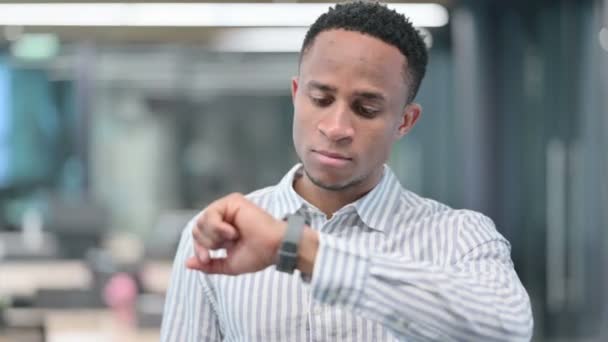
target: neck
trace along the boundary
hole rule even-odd
[[[380,170],[358,184],[339,190],[330,190],[320,187],[312,182],[304,171],[301,177],[295,177],[293,185],[294,189],[300,196],[323,212],[329,219],[337,211],[348,204],[354,202],[362,197],[372,190],[378,183],[382,175],[382,170]]]

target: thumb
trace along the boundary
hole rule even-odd
[[[212,259],[207,263],[205,264],[201,262],[195,257],[190,257],[186,262],[186,266],[188,269],[200,271],[207,274],[224,274],[231,275],[235,273],[230,271],[228,266],[227,259]]]

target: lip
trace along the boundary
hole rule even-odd
[[[330,158],[336,159],[351,160],[351,158],[349,158],[346,156],[339,153],[332,152],[323,150],[314,150],[312,151],[316,153]]]
[[[345,156],[339,153],[321,150],[312,150],[316,160],[321,164],[326,166],[335,167],[343,167],[347,165],[352,159]]]

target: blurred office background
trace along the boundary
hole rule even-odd
[[[313,6],[270,15],[257,15],[258,8],[239,8],[205,4],[201,7],[143,6],[134,1],[102,5],[79,1],[95,7],[56,7],[57,1],[0,1],[0,341],[77,341],[94,340],[139,341],[157,340],[164,294],[178,235],[186,221],[213,199],[232,191],[246,192],[275,183],[296,161],[291,138],[292,107],[289,90],[290,78],[297,73],[297,52],[307,26],[320,10]],[[430,51],[430,66],[418,98],[425,111],[417,127],[395,148],[390,164],[407,188],[459,208],[474,208],[490,216],[512,244],[512,255],[518,274],[531,295],[535,320],[534,341],[608,341],[608,181],[608,0],[551,1],[443,0],[426,7],[399,7],[425,34]]]

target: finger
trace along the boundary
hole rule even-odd
[[[186,262],[186,267],[192,270],[195,270],[203,272],[207,274],[223,274],[232,275],[235,273],[230,270],[229,265],[226,259],[213,259],[208,263],[201,263],[199,259],[193,258],[189,258]]]
[[[208,265],[218,259],[216,258],[212,258],[208,250],[204,251],[201,248],[200,251],[196,252],[194,256],[188,258],[185,263],[185,266],[189,269],[197,270],[205,272],[210,272]],[[225,243],[222,247],[228,250],[234,246],[233,242],[230,241]],[[218,267],[217,265],[212,267],[214,267],[215,272],[219,272],[215,269]]]
[[[227,251],[231,249],[236,245],[236,241],[230,240],[229,241],[225,241],[222,245],[221,248],[226,249]]]
[[[208,264],[203,263],[196,257],[191,257],[186,260],[185,266],[189,269],[204,272],[206,272]]]
[[[194,250],[195,254],[194,257],[198,259],[202,264],[204,264],[208,263],[211,259],[209,253],[209,249],[206,248],[200,245],[195,243],[194,246]]]
[[[204,264],[200,261],[198,257],[194,256],[192,257],[190,257],[186,260],[185,265],[188,269],[197,270],[202,270]]]
[[[226,223],[220,227],[218,233],[222,236],[224,240],[233,241],[237,240],[239,237],[238,230],[234,227],[231,225]]]
[[[192,231],[193,240],[198,244],[206,248],[211,249],[225,248],[230,245],[230,243],[234,241],[238,234],[232,226],[228,225],[228,226],[212,233],[202,233],[198,227],[194,227]]]
[[[231,225],[225,222],[221,222],[214,225],[207,226],[201,231],[201,235],[216,243],[220,244],[226,241],[232,241],[237,239],[239,235],[237,230]]]
[[[233,226],[234,216],[240,207],[237,203],[241,202],[242,194],[234,193],[214,202],[207,207],[199,218],[198,222],[203,223],[202,226],[204,226],[208,223],[222,231],[222,232],[227,239],[235,239],[237,231]]]
[[[193,235],[193,239],[195,244],[205,248],[208,249],[214,249],[221,248],[221,247],[224,243],[224,239],[220,239],[216,240],[210,238],[206,235],[202,234],[200,231],[195,229],[192,234]]]
[[[213,243],[207,247],[214,248],[218,248],[225,240],[234,240],[239,237],[237,230],[231,225],[223,221],[222,217],[217,210],[209,210],[208,208],[197,222],[195,229],[199,233],[195,236],[202,244],[205,238]],[[196,234],[196,231],[192,232]]]

